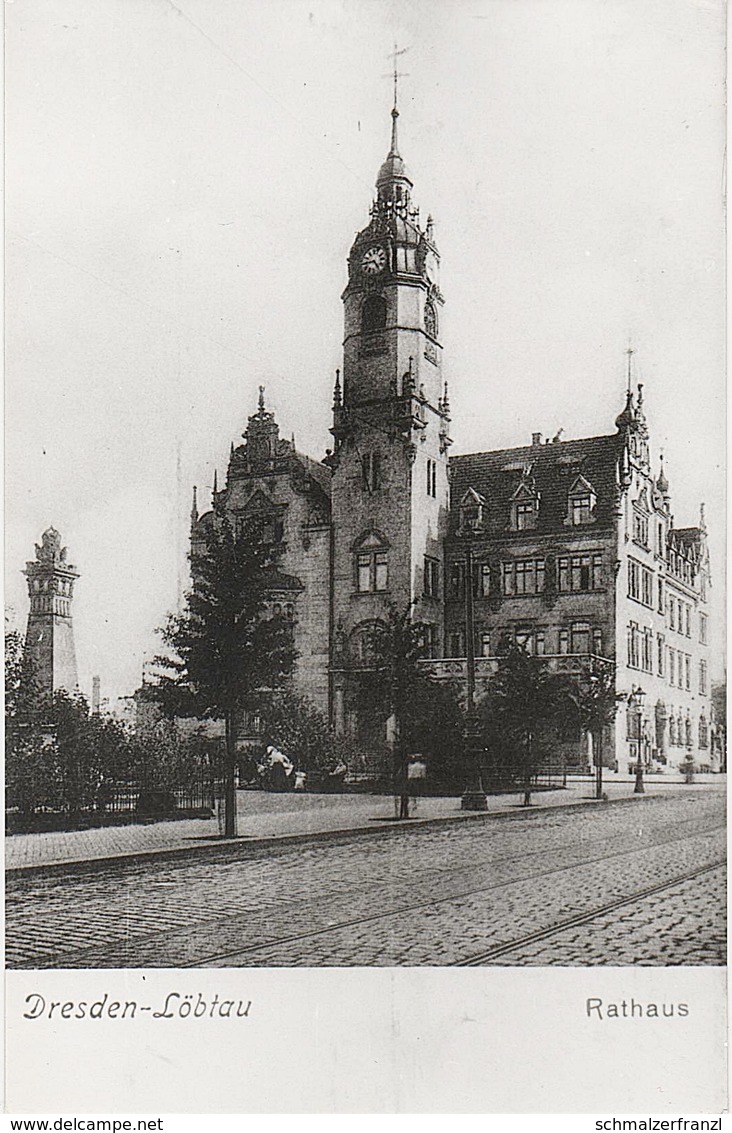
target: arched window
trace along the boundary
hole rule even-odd
[[[354,544],[355,558],[354,566],[355,588],[357,592],[362,593],[384,591],[388,589],[388,544],[377,532],[369,531]]]
[[[436,310],[432,302],[428,300],[425,305],[424,314],[424,324],[426,332],[433,338],[437,338],[437,315]]]
[[[372,294],[367,297],[362,308],[362,329],[365,334],[382,330],[386,325],[387,308],[386,301],[383,296],[376,294]]]

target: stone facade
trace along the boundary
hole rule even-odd
[[[369,222],[351,244],[345,290],[343,372],[336,374],[333,402],[333,447],[322,462],[314,462],[282,438],[262,395],[239,448],[232,447],[225,488],[214,489],[212,511],[191,517],[194,551],[218,513],[237,525],[254,514],[265,515],[285,553],[270,601],[292,618],[299,657],[294,685],[330,715],[332,725],[362,748],[384,746],[389,726],[382,719],[375,730],[360,717],[352,695],[352,676],[368,664],[371,632],[392,608],[412,606],[414,619],[427,627],[429,664],[437,677],[464,683],[467,651],[466,586],[471,585],[477,694],[495,668],[501,643],[511,638],[561,671],[581,672],[597,657],[615,661],[618,692],[634,695],[604,739],[605,762],[624,771],[642,754],[648,768],[678,767],[689,752],[697,765],[713,767],[706,603],[710,579],[705,527],[675,528],[665,472],[652,475],[642,389],[632,393],[629,352],[626,404],[608,435],[575,440],[533,438],[530,446],[450,457],[450,405],[442,373],[440,262],[430,217],[423,227],[412,199],[412,183],[398,149],[396,108],[392,110],[391,148],[378,174]],[[576,738],[568,762],[584,767],[592,762],[590,738]]]
[[[59,532],[51,527],[44,532],[41,545],[35,547],[35,560],[27,562],[25,573],[27,581],[30,603],[25,642],[25,650],[32,663],[34,679],[41,694],[49,694],[62,689],[72,694],[78,691],[78,678],[73,634],[72,605],[74,584],[79,575],[75,568],[67,560],[67,549],[62,546]]]

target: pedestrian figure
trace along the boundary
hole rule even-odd
[[[409,757],[407,772],[407,784],[408,794],[414,802],[419,797],[424,795],[426,779],[426,765],[420,754],[415,754]]]

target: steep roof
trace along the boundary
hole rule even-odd
[[[459,523],[459,502],[471,486],[488,502],[483,515],[484,533],[497,535],[509,529],[511,499],[522,483],[539,493],[540,501],[536,533],[566,531],[569,492],[580,476],[591,485],[596,495],[596,526],[612,525],[616,488],[616,467],[624,442],[620,434],[532,445],[488,452],[451,456],[450,461],[451,485],[451,524],[453,531]]]
[[[307,455],[297,451],[295,455],[305,469],[307,473],[318,485],[330,500],[331,488],[332,474],[330,468],[315,460]]]

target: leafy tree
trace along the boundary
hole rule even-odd
[[[225,836],[236,835],[236,807],[235,780],[237,720],[240,712],[253,704],[261,690],[275,686],[291,671],[295,657],[290,626],[283,618],[266,618],[267,594],[271,589],[278,556],[277,547],[264,539],[261,528],[250,527],[236,538],[228,521],[222,519],[208,537],[205,554],[191,556],[192,589],[186,596],[186,606],[181,614],[171,616],[161,635],[171,654],[157,659],[160,669],[156,692],[171,714],[218,718],[225,721],[227,757],[225,783]]]
[[[549,672],[541,658],[532,656],[510,640],[504,647],[499,659],[497,670],[491,680],[485,697],[478,706],[478,714],[482,724],[487,746],[499,751],[504,750],[519,771],[524,787],[524,805],[529,806],[531,802],[531,784],[541,761],[540,742],[548,727],[559,718],[566,703],[567,689],[564,679]]]
[[[298,768],[311,773],[326,773],[332,771],[340,762],[346,762],[346,746],[331,730],[327,719],[307,698],[299,696],[289,691],[280,691],[264,698],[260,704],[259,713],[267,740],[288,754]]]
[[[399,796],[399,818],[409,818],[409,803],[407,770],[408,754],[429,737],[430,724],[437,726],[440,706],[451,705],[447,720],[453,719],[457,711],[448,690],[441,688],[418,663],[425,655],[424,629],[412,620],[411,605],[402,611],[392,604],[386,621],[375,624],[371,643],[372,665],[358,677],[357,704],[362,711],[378,711],[394,720],[394,776],[396,790]]]
[[[566,678],[564,684],[565,703],[568,715],[574,716],[581,730],[592,735],[596,777],[596,798],[601,800],[603,792],[603,744],[605,728],[614,722],[618,703],[625,699],[625,694],[616,691],[614,662],[594,659],[588,672],[576,678]]]

